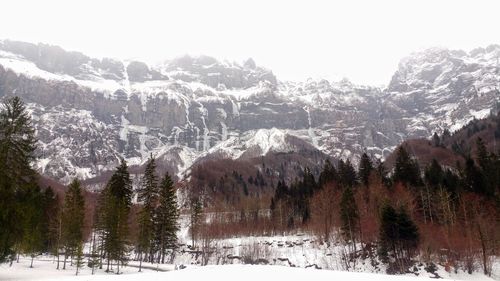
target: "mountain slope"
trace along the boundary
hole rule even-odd
[[[24,99],[32,113],[40,142],[38,152],[40,159],[36,167],[43,174],[65,182],[76,176],[85,179],[99,178],[115,166],[120,157],[127,159],[132,166],[140,167],[152,153],[159,158],[162,169],[180,177],[195,163],[201,159],[236,159],[253,158],[270,153],[295,151],[295,141],[300,139],[316,150],[334,157],[351,158],[355,163],[364,149],[375,157],[386,157],[404,138],[429,137],[435,131],[441,132],[445,128],[457,129],[472,119],[486,116],[499,98],[500,72],[498,61],[500,47],[495,45],[468,53],[441,49],[433,49],[414,54],[402,60],[387,89],[355,85],[346,80],[335,82],[311,79],[303,82],[279,81],[270,70],[258,66],[250,59],[244,63],[222,62],[210,57],[182,57],[152,66],[136,61],[120,61],[106,58],[97,59],[49,45],[9,41],[0,41],[0,97],[18,95]]]

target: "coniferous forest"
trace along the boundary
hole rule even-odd
[[[374,264],[384,264],[387,272],[394,274],[409,273],[416,264],[425,264],[428,271],[434,271],[437,263],[450,271],[481,272],[489,276],[500,249],[500,149],[495,145],[500,139],[500,115],[492,115],[484,120],[476,120],[453,134],[447,131],[428,140],[402,143],[384,163],[364,152],[357,166],[343,159],[326,159],[314,167],[298,167],[299,175],[290,181],[271,172],[262,159],[262,168],[247,178],[235,170],[212,182],[202,167],[192,173],[195,180],[175,183],[169,174],[159,174],[154,154],[150,156],[138,184],[134,184],[126,161],[121,159],[103,189],[98,192],[89,192],[77,177],[61,192],[40,182],[40,176],[33,168],[37,143],[30,116],[21,99],[14,97],[4,101],[0,115],[0,262],[14,263],[21,255],[31,257],[31,267],[36,257],[43,254],[54,256],[56,269],[66,269],[70,264],[77,274],[82,267],[117,273],[132,260],[140,263],[137,270],[141,271],[143,262],[158,264],[171,262],[183,246],[200,257],[204,266],[218,250],[216,240],[234,237],[284,235],[308,233],[323,243],[341,245],[341,262],[348,271],[364,260]],[[178,237],[182,215],[187,223],[191,245],[180,245]],[[436,151],[452,151],[456,157],[452,160],[438,158],[443,153],[421,153],[424,149]],[[257,254],[245,260],[250,263],[257,262]]]

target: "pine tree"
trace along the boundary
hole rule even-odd
[[[490,196],[495,193],[495,183],[497,182],[497,178],[496,178],[498,174],[495,165],[495,161],[496,155],[495,157],[494,153],[489,153],[484,142],[481,138],[478,138],[476,142],[477,150],[477,161],[479,165],[483,178],[483,190],[485,194]]]
[[[179,212],[177,202],[176,192],[171,179],[169,175],[166,173],[160,184],[159,203],[155,211],[155,219],[154,217],[156,238],[159,249],[158,262],[164,263],[167,250],[173,250],[176,248],[177,240],[177,232],[179,229],[178,222]]]
[[[100,225],[103,235],[103,250],[107,258],[107,267],[106,271],[109,272],[111,261],[117,261],[117,274],[119,274],[120,264],[124,264],[126,260],[126,255],[128,251],[128,219],[129,213],[132,203],[132,183],[126,162],[122,159],[120,164],[117,168],[103,191],[102,205],[100,209],[101,214]]]
[[[192,245],[193,249],[195,247],[197,238],[199,234],[199,229],[201,225],[202,208],[202,204],[199,198],[197,197],[191,199],[190,204],[190,231],[191,235]]]
[[[397,253],[396,248],[397,242],[399,238],[399,232],[397,226],[398,217],[395,209],[390,205],[386,203],[382,208],[381,213],[379,235],[379,248],[378,253],[382,261],[386,263],[389,261],[389,252]]]
[[[413,159],[404,147],[400,146],[397,151],[396,160],[393,177],[393,181],[399,181],[407,185],[417,186],[421,185],[420,170],[417,161]]]
[[[158,200],[158,180],[156,174],[156,167],[155,160],[151,154],[151,156],[146,166],[144,175],[142,179],[142,185],[138,195],[140,201],[143,203],[138,215],[138,226],[139,228],[138,239],[136,247],[140,260],[139,271],[141,271],[142,267],[143,256],[145,253],[150,262],[152,262],[153,250],[153,238],[154,226],[153,221],[155,205]]]
[[[349,159],[345,161],[341,160],[339,162],[339,168],[338,166],[339,174],[339,179],[341,184],[346,187],[352,187],[356,185],[358,181],[357,174]]]
[[[325,184],[333,181],[337,179],[337,172],[335,168],[329,159],[327,159],[324,165],[319,177],[318,184],[320,188],[324,186]]]
[[[340,206],[340,210],[341,228],[342,234],[346,240],[353,244],[355,250],[356,239],[357,235],[359,231],[359,214],[356,202],[351,187],[345,188],[341,198]]]
[[[65,254],[63,268],[64,270],[66,267],[66,261],[69,256],[74,257],[77,253],[78,248],[83,242],[84,209],[85,204],[80,183],[77,179],[74,179],[68,187],[65,197],[63,209],[62,224],[62,243],[64,248]]]
[[[397,212],[393,207],[386,203],[382,208],[379,241],[379,254],[383,262],[387,263],[391,261],[390,256],[394,262],[394,264],[388,268],[389,272],[396,271],[400,273],[404,273],[411,263],[411,259],[414,255],[419,242],[419,233],[416,225],[409,216],[405,208],[401,208]]]
[[[472,191],[481,194],[486,194],[487,192],[486,184],[485,182],[486,180],[483,173],[481,171],[476,165],[471,157],[466,158],[463,182],[465,186],[465,190]]]
[[[307,166],[304,170],[302,185],[304,189],[307,196],[312,196],[313,192],[318,188],[315,180],[314,176],[311,171]]]
[[[36,256],[44,251],[45,236],[47,233],[44,228],[45,223],[44,210],[45,209],[43,197],[39,187],[31,189],[25,194],[23,200],[24,204],[22,210],[24,217],[22,221],[23,225],[23,238],[20,244],[20,248],[24,254],[31,256],[31,263],[30,267],[33,267],[33,261]]]
[[[365,153],[363,153],[360,161],[358,174],[361,181],[365,186],[368,186],[369,182],[370,175],[374,168],[371,160],[369,156]]]
[[[35,159],[34,153],[36,146],[35,132],[31,123],[31,119],[22,101],[17,97],[6,99],[0,112],[0,223],[2,230],[0,233],[0,263],[15,255],[14,245],[20,243],[23,239],[23,222],[24,216],[22,211],[26,203],[21,200],[31,189],[36,188],[35,177],[36,174],[31,165]]]
[[[58,218],[60,211],[60,206],[59,197],[54,192],[52,188],[49,185],[45,190],[43,194],[43,207],[44,205],[42,232],[45,233],[44,242],[44,251],[45,251],[51,254],[56,255],[56,250],[58,242],[58,233],[57,228],[58,222]]]
[[[433,159],[431,163],[426,169],[424,173],[425,177],[425,181],[430,185],[434,187],[436,187],[442,183],[444,175],[444,173],[441,167],[437,161],[436,159]]]
[[[438,134],[436,133],[438,132],[434,132],[432,139],[433,146],[438,147],[442,146],[441,145],[441,140]]]

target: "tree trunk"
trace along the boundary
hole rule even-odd
[[[142,266],[142,251],[139,255],[139,263],[140,261],[139,266],[139,272],[141,272]]]
[[[483,260],[483,270],[485,275],[489,276],[490,274],[489,270],[488,269],[488,261],[487,248],[485,238],[483,232],[479,223],[478,224],[478,231],[481,243],[482,252]]]

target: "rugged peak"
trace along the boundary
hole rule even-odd
[[[153,80],[168,80],[167,76],[163,75],[158,71],[150,68],[146,63],[137,61],[131,61],[127,66],[127,72],[129,81],[134,82],[143,82]]]
[[[253,59],[248,59],[243,65],[233,62],[219,61],[212,57],[204,56],[193,57],[193,56],[186,55],[167,62],[161,67],[164,73],[176,79],[182,80],[186,82],[199,82],[207,85],[213,88],[225,88],[230,89],[247,88],[255,86],[262,82],[267,81],[274,85],[277,85],[277,79],[271,71],[256,65]]]
[[[37,44],[15,41],[5,40],[0,43],[0,50],[24,60],[31,62],[38,68],[49,73],[72,76],[77,79],[90,80],[95,77],[99,76],[105,79],[118,80],[124,79],[124,67],[121,62],[110,58],[100,59],[91,58],[79,52],[71,51],[67,51],[60,47],[41,43]]]
[[[247,59],[244,63],[244,67],[251,69],[256,69],[257,66],[256,65],[255,61],[251,58]]]

